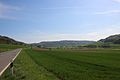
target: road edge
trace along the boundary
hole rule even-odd
[[[9,67],[11,63],[15,60],[22,50],[22,48],[20,48],[20,50],[17,54],[12,60],[13,61],[10,61],[6,67],[0,72],[0,77],[4,72],[8,67]]]

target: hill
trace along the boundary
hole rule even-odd
[[[47,47],[45,48],[54,47],[76,47],[80,45],[91,44],[96,42],[94,41],[78,41],[68,40],[64,40],[62,41],[46,41],[35,44],[36,45],[40,47]]]
[[[25,44],[25,43],[18,41],[15,40],[11,38],[6,36],[1,36],[0,34],[0,44],[12,44],[17,45],[21,45]]]
[[[108,37],[104,39],[99,40],[98,42],[111,43],[116,44],[120,44],[120,34],[116,34],[118,35],[113,35]]]

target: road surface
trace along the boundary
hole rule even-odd
[[[15,60],[15,59],[21,51],[23,49],[16,49],[14,50],[0,53],[0,77],[4,71],[10,66],[11,62]]]

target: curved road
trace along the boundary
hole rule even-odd
[[[17,56],[18,56],[22,49],[16,49],[14,50],[0,53],[0,77],[4,71],[9,67],[12,61],[14,61]]]

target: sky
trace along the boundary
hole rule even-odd
[[[111,35],[118,34],[120,34],[120,0],[0,0],[0,35],[7,36],[11,37],[17,40],[29,43],[45,41],[67,40],[92,40],[96,41],[100,39],[105,38]]]

